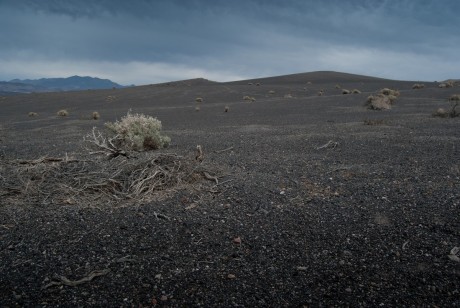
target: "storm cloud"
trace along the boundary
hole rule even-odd
[[[458,77],[460,40],[456,13],[460,11],[460,2],[455,0],[389,0],[383,1],[363,0],[337,1],[256,0],[212,1],[200,0],[146,1],[71,0],[53,1],[49,0],[29,1],[0,0],[0,80],[19,78],[64,77],[76,74],[107,78],[122,84],[143,84],[199,77],[223,81],[319,70],[332,70],[406,80],[439,80]]]

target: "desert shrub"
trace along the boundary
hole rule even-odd
[[[38,116],[38,113],[34,112],[29,112],[28,115],[30,117],[34,117]]]
[[[399,91],[387,88],[383,88],[385,89],[381,89],[380,92],[381,94],[389,96],[389,95],[397,97],[401,94],[400,93]]]
[[[100,114],[96,111],[92,113],[92,119],[97,120],[100,118]]]
[[[342,89],[342,94],[346,95],[351,93],[351,91],[346,89]]]
[[[268,93],[272,95],[276,93],[275,92],[274,90],[270,90]]]
[[[260,86],[261,84],[260,83],[256,83],[256,86]]]
[[[460,100],[460,94],[453,94],[455,95],[451,95],[448,100],[451,102],[459,102]]]
[[[390,89],[388,88],[383,88],[385,89],[381,89],[379,93],[375,95],[372,95],[367,98],[366,105],[369,109],[376,110],[386,110],[391,109],[391,107],[394,102],[400,94],[399,91]]]
[[[318,96],[322,96],[324,93],[323,89],[322,91],[321,89],[318,93]]]
[[[439,117],[443,118],[448,117],[448,112],[443,108],[438,108],[433,114],[434,117]]]
[[[294,97],[290,94],[286,94],[285,93],[284,98],[292,98]]]
[[[449,97],[448,101],[451,102],[451,109],[449,113],[448,112],[448,116],[452,118],[460,116],[460,113],[456,111],[456,107],[459,105],[460,101],[460,95],[458,94],[454,94]]]
[[[353,89],[352,92],[354,94],[361,94],[362,92],[361,91],[357,89]]]
[[[391,97],[386,95],[380,94],[376,94],[378,95],[372,95],[367,98],[366,105],[369,109],[376,110],[386,110],[391,109],[391,106],[393,102]]]
[[[422,89],[426,86],[423,84],[419,84],[417,83],[413,85],[412,88],[413,89]]]
[[[253,85],[253,83],[251,82],[249,82],[248,85]]]
[[[203,98],[199,97],[197,97],[196,99],[195,97],[195,102],[199,103],[203,102]]]
[[[67,110],[63,109],[61,111],[60,109],[57,113],[58,116],[65,117],[69,115],[69,112]]]
[[[243,100],[248,101],[250,101],[253,102],[257,100],[253,97],[249,96],[245,96],[244,95]]]
[[[105,125],[109,131],[113,136],[113,142],[116,146],[118,148],[128,151],[132,150],[137,151],[154,150],[169,146],[170,138],[161,134],[162,125],[160,121],[156,118],[142,114],[131,114],[128,112],[126,116],[122,117],[120,121],[106,123]]]
[[[341,89],[341,86],[338,84],[336,84],[335,87],[337,89]]]
[[[224,112],[228,112],[229,110],[229,106],[225,106]]]
[[[454,85],[454,81],[450,80],[449,81],[443,82],[438,85],[439,88],[450,88],[454,87],[455,83]]]

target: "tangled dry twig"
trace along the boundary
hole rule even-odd
[[[119,147],[115,145],[117,138],[118,140],[118,134],[111,138],[105,136],[93,126],[92,133],[83,138],[85,142],[87,142],[97,149],[97,151],[90,151],[89,154],[104,154],[111,158],[113,158],[121,155],[124,156],[128,156],[128,153]]]
[[[0,169],[0,177],[1,181],[0,196],[21,202],[26,201],[45,204],[73,204],[77,203],[93,205],[104,204],[112,204],[122,202],[147,202],[161,198],[176,190],[185,189],[193,183],[202,179],[217,181],[217,177],[211,176],[205,166],[191,157],[185,157],[170,153],[161,153],[143,152],[132,158],[117,156],[112,159],[91,158],[86,160],[72,159],[64,159],[49,157],[28,161],[15,161],[3,164]]]

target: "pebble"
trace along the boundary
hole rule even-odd
[[[236,244],[241,244],[242,241],[240,237],[237,237],[233,239],[233,242]]]

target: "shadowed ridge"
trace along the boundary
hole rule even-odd
[[[196,86],[211,85],[215,85],[219,83],[219,82],[212,81],[204,78],[193,78],[195,79],[190,79],[174,81],[161,83],[153,84],[147,86]]]
[[[309,82],[325,83],[326,82],[357,82],[380,81],[384,81],[389,79],[379,78],[375,77],[331,71],[317,71],[313,72],[301,73],[285,75],[252,79],[239,81],[228,82],[225,84],[245,84],[250,83],[277,84],[301,84]]]

